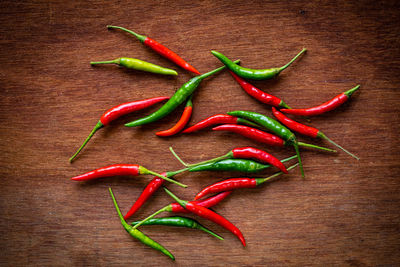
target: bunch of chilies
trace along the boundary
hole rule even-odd
[[[124,125],[128,127],[134,127],[154,122],[166,116],[186,101],[186,106],[180,119],[173,128],[155,133],[159,136],[170,136],[182,132],[187,134],[211,127],[215,131],[229,131],[271,146],[293,146],[296,152],[294,156],[281,160],[262,150],[252,147],[245,147],[235,148],[224,155],[216,158],[194,164],[187,164],[170,148],[171,152],[185,167],[181,170],[165,172],[160,174],[149,170],[142,166],[135,164],[116,164],[105,167],[71,178],[76,181],[84,181],[113,176],[136,176],[142,174],[147,174],[155,176],[146,187],[125,216],[121,212],[110,188],[109,191],[122,224],[129,234],[149,246],[163,253],[173,259],[175,258],[167,249],[138,230],[140,225],[165,225],[200,229],[219,239],[223,238],[209,230],[193,219],[179,216],[159,218],[152,218],[160,213],[166,211],[177,213],[191,213],[212,221],[232,232],[245,245],[245,240],[240,230],[228,220],[210,209],[228,196],[233,190],[241,188],[254,188],[292,169],[298,165],[304,178],[304,173],[299,151],[299,147],[308,147],[325,151],[336,152],[334,150],[298,141],[293,131],[310,137],[326,139],[353,157],[358,159],[355,155],[336,144],[318,129],[302,124],[288,117],[283,113],[309,117],[322,114],[332,110],[345,103],[359,87],[359,85],[345,92],[318,106],[301,109],[292,109],[284,101],[257,88],[249,83],[244,79],[261,80],[271,79],[275,77],[307,50],[304,49],[285,65],[279,68],[261,69],[249,69],[238,65],[239,61],[232,61],[222,54],[216,51],[211,52],[225,65],[212,71],[202,74],[175,53],[154,40],[121,27],[115,26],[106,26],[111,29],[119,29],[134,35],[144,44],[181,67],[197,75],[181,86],[172,97],[158,97],[121,104],[110,109],[104,113],[86,140],[70,159],[71,163],[97,130],[106,126],[112,121],[126,114],[146,108],[166,100],[168,100],[160,109],[145,117]],[[188,128],[184,129],[190,119],[192,111],[192,94],[204,79],[226,68],[228,68],[233,77],[245,91],[255,99],[271,106],[275,119],[259,113],[248,111],[234,111],[209,117]],[[208,186],[196,195],[193,201],[181,200],[165,187],[163,188],[176,202],[166,206],[145,219],[129,224],[125,221],[136,213],[143,204],[167,181],[185,187],[187,186],[173,179],[175,175],[187,171],[191,172],[204,171],[237,171],[247,173],[254,173],[273,166],[281,170],[270,177],[262,178],[233,178],[224,180]],[[111,63],[133,69],[167,75],[177,75],[176,71],[158,66],[141,60],[123,57],[110,61],[92,62],[91,64],[106,64]],[[297,158],[299,162],[287,168],[283,163]]]

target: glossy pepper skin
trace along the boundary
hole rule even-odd
[[[218,193],[228,190],[233,190],[243,188],[254,188],[263,183],[270,180],[275,177],[280,175],[284,172],[279,172],[271,176],[264,178],[233,178],[224,180],[213,184],[209,186],[208,186],[202,190],[196,195],[195,200],[197,200],[209,194]],[[289,170],[292,169],[298,165],[299,164],[296,164],[288,168]]]
[[[271,134],[257,129],[241,125],[227,124],[225,125],[221,125],[213,128],[212,130],[219,131],[228,131],[236,133],[253,140],[273,146],[283,147],[290,144],[289,142],[285,141],[277,136]],[[297,142],[299,146],[313,148],[325,151],[332,152],[337,152],[331,149],[311,144],[301,142]]]
[[[359,160],[359,158],[329,138],[323,133],[319,130],[313,127],[308,126],[297,122],[287,117],[282,113],[273,107],[272,110],[274,116],[283,124],[292,130],[301,134],[315,138],[320,138],[328,141],[344,151],[351,156],[358,160]]]
[[[227,113],[230,115],[241,117],[252,121],[264,127],[270,131],[274,133],[285,140],[286,142],[294,147],[298,158],[300,169],[303,178],[304,176],[304,172],[299,150],[297,140],[294,134],[287,128],[277,121],[269,117],[259,113],[248,111],[233,111]]]
[[[156,135],[159,136],[165,137],[174,135],[180,132],[186,125],[189,121],[191,116],[193,107],[192,106],[192,102],[191,97],[190,97],[183,112],[181,117],[177,123],[171,128],[167,130],[157,132]]]
[[[360,86],[361,85],[357,85],[357,86],[345,92],[340,94],[328,101],[318,106],[313,107],[304,109],[281,109],[282,112],[295,115],[308,116],[314,116],[323,114],[334,109],[338,107],[347,101],[351,96]]]
[[[107,125],[111,122],[122,116],[138,110],[144,109],[165,100],[170,98],[162,96],[163,97],[158,97],[142,100],[124,103],[116,106],[108,110],[102,115],[100,119],[84,142],[78,150],[68,161],[72,162],[89,141],[94,134],[100,129]]]
[[[234,158],[238,158],[247,159],[251,158],[262,162],[268,163],[280,169],[283,173],[288,173],[287,169],[281,161],[272,155],[262,150],[252,147],[244,147],[240,148],[236,148],[232,150],[233,159]]]
[[[147,46],[162,56],[168,59],[184,69],[185,69],[194,73],[198,75],[201,73],[188,63],[175,53],[166,47],[154,40],[150,38],[136,33],[130,30],[117,26],[108,25],[107,28],[110,29],[119,29],[129,33],[133,35],[140,41],[145,45]]]
[[[207,208],[210,208],[216,205],[226,198],[226,197],[232,193],[232,191],[225,191],[216,195],[203,200],[190,201],[197,205]],[[171,211],[175,213],[189,213],[189,211],[187,210],[178,203],[176,202],[170,204],[171,206]]]
[[[214,51],[210,52],[216,57],[224,64],[234,73],[239,76],[246,79],[261,80],[271,79],[279,75],[279,73],[288,67],[293,62],[302,54],[306,51],[305,47],[301,52],[294,57],[290,62],[283,66],[279,68],[261,69],[252,69],[243,67],[236,64],[229,59],[221,53]]]
[[[218,224],[231,232],[235,235],[236,235],[243,245],[243,246],[247,246],[243,235],[239,229],[229,221],[222,216],[216,213],[211,210],[193,203],[194,202],[185,201],[178,198],[171,192],[168,189],[164,188],[165,191],[172,197],[183,207],[192,213],[209,220]]]
[[[230,73],[233,77],[239,84],[244,90],[244,91],[257,100],[265,104],[271,105],[277,107],[291,108],[284,102],[284,101],[277,97],[270,94],[264,92],[257,88],[253,85],[241,78],[231,71],[229,71]]]
[[[189,167],[189,172],[206,171],[238,171],[247,173],[251,173],[260,171],[272,166],[270,165],[262,164],[251,160],[243,159],[226,159],[221,161],[206,163],[207,164],[198,165],[193,167]]]
[[[223,240],[223,238],[213,232],[202,225],[197,221],[193,219],[185,217],[175,216],[173,217],[153,218],[148,220],[141,225],[159,225],[168,226],[183,227],[187,228],[198,229],[210,234],[211,235],[221,240]],[[130,224],[134,226],[142,221],[137,221]]]
[[[174,70],[162,67],[142,60],[132,58],[122,57],[114,60],[106,61],[93,62],[89,63],[92,65],[105,64],[117,64],[117,65],[125,67],[125,68],[138,70],[152,73],[166,75],[173,75],[175,76],[179,74]]]
[[[187,82],[179,89],[175,93],[160,109],[153,113],[145,117],[126,124],[124,125],[128,127],[133,127],[142,125],[154,122],[168,115],[187,99],[194,92],[201,82],[204,79],[226,68],[223,66],[207,73],[197,76],[191,79]]]
[[[244,124],[256,126],[257,125],[247,120],[240,118],[239,118],[225,114],[216,114],[205,119],[188,128],[183,131],[183,133],[190,133],[195,132],[214,125],[219,124]]]
[[[116,200],[112,192],[111,188],[109,188],[109,191],[121,222],[121,223],[126,231],[133,237],[137,239],[143,243],[144,244],[152,248],[161,252],[173,260],[175,260],[175,257],[164,247],[160,244],[145,235],[140,231],[136,229],[131,226],[124,220],[119,208]]]
[[[115,164],[106,166],[71,178],[71,180],[78,181],[86,181],[100,178],[116,176],[137,176],[140,174],[151,174],[168,181],[176,184],[183,187],[187,187],[187,186],[169,178],[149,170],[144,167],[137,164]]]
[[[148,184],[144,189],[138,198],[131,207],[130,209],[124,217],[125,220],[129,218],[134,215],[153,194],[163,185],[165,180],[159,177],[155,176]],[[185,169],[181,170],[180,170],[172,172],[170,171],[161,173],[162,176],[170,178],[179,173],[185,171]]]
[[[281,147],[285,146],[285,141],[281,138],[275,135],[262,131],[258,129],[242,125],[228,124],[224,124],[226,125],[221,125],[213,128],[212,130],[215,131],[228,131],[233,132],[254,140],[272,146],[276,146]]]

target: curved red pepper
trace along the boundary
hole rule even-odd
[[[171,136],[176,134],[180,132],[186,125],[190,119],[190,118],[192,114],[192,104],[191,97],[187,102],[186,106],[179,121],[171,128],[167,130],[157,132],[156,135],[159,136]]]
[[[155,51],[159,54],[172,61],[179,66],[198,75],[202,74],[201,73],[188,63],[175,53],[166,47],[154,40],[148,37],[147,36],[143,43]]]
[[[162,179],[158,177],[154,177],[148,184],[142,192],[141,194],[124,217],[125,221],[126,220],[137,212],[150,197],[159,189],[164,182],[164,179]],[[167,174],[168,173],[164,172],[160,175],[166,176]]]
[[[115,165],[111,165],[97,169],[75,177],[71,178],[71,180],[78,181],[85,181],[100,178],[114,176],[136,176],[140,174],[140,165],[134,164],[113,164]]]
[[[273,114],[278,120],[279,121],[290,129],[294,131],[298,132],[304,135],[316,138],[318,135],[319,130],[315,128],[302,124],[290,119],[273,107],[272,110]]]
[[[225,191],[228,191],[241,188],[255,188],[257,185],[256,179],[252,178],[234,178],[230,179],[227,179],[209,186],[205,188],[195,196],[195,200],[197,200],[208,194],[217,193]]]
[[[216,114],[205,119],[188,128],[183,131],[183,133],[189,133],[197,131],[216,124],[236,124],[238,119],[239,118],[230,115],[222,114]]]
[[[124,103],[113,107],[108,110],[101,116],[100,121],[104,126],[109,124],[112,121],[122,116],[130,113],[134,111],[140,110],[151,106],[162,101],[167,100],[170,98],[168,97],[163,96],[161,97],[156,97],[143,100],[136,101]]]
[[[124,103],[111,108],[104,113],[89,135],[80,147],[76,152],[68,161],[72,162],[89,141],[96,132],[100,129],[107,125],[112,121],[122,116],[135,111],[143,109],[167,99],[170,97],[156,97],[154,98]]]
[[[266,104],[278,107],[281,107],[290,108],[288,105],[279,98],[270,94],[264,92],[254,86],[238,76],[234,73],[231,71],[229,71],[233,77],[245,91],[247,93],[254,98],[259,101]]]
[[[206,208],[208,208],[212,207],[216,205],[233,192],[231,191],[224,191],[226,192],[221,192],[221,193],[211,197],[204,200],[193,201],[189,201],[200,206],[202,206]],[[172,210],[172,212],[179,213],[189,213],[189,211],[182,207],[179,203],[176,202],[171,204]]]
[[[234,225],[222,216],[204,207],[197,205],[192,202],[187,202],[184,208],[188,210],[192,213],[204,218],[216,223],[228,230],[238,237],[238,239],[242,242],[243,246],[247,246],[243,235],[239,229]]]
[[[228,124],[224,124],[226,125],[221,125],[213,128],[212,130],[217,131],[228,131],[233,132],[254,140],[273,146],[277,146],[282,147],[285,145],[285,141],[277,136],[274,135],[257,129],[246,126],[240,125]]]
[[[357,85],[357,86],[345,92],[340,94],[328,101],[318,106],[313,107],[305,109],[282,109],[281,111],[285,113],[296,115],[308,116],[312,116],[319,115],[332,110],[338,107],[347,101],[350,97],[360,86],[361,85]]]
[[[252,158],[262,162],[265,162],[270,164],[280,169],[280,170],[285,173],[289,173],[288,172],[286,168],[282,162],[278,159],[270,154],[262,150],[252,147],[244,147],[240,148],[236,148],[232,150],[233,156],[235,158],[239,158],[248,159]]]

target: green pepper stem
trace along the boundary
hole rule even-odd
[[[297,156],[300,169],[302,177],[305,178],[305,176],[302,163],[299,150],[298,144],[296,140],[294,140],[293,145],[295,149]]]
[[[171,152],[176,159],[183,165],[186,167],[190,166],[188,165],[190,164],[185,163],[175,152],[172,147],[169,147],[170,152]]]
[[[222,70],[226,68],[225,64],[224,66],[218,68],[206,73],[202,74],[196,77],[199,78],[204,79]],[[236,64],[240,62],[240,61],[241,60],[237,60],[233,62]]]
[[[188,164],[183,161],[175,152],[171,146],[170,149],[171,152],[177,160],[181,162],[184,166],[189,167],[189,168],[204,164],[215,162],[225,159],[228,159],[233,157],[231,151],[226,154],[222,156],[218,157],[208,160],[193,164]]]
[[[72,163],[72,162],[75,158],[85,146],[89,141],[94,134],[100,129],[105,126],[100,122],[102,121],[99,121],[95,126],[89,135],[81,146],[77,151],[69,160],[70,163]]]
[[[177,197],[177,196],[167,189],[168,188],[163,187],[166,193],[171,197],[179,204],[184,208],[186,207],[187,201],[182,200]]]
[[[147,37],[136,33],[132,31],[122,27],[118,26],[107,25],[107,28],[110,29],[119,29],[129,33],[133,35],[143,43]]]
[[[338,152],[335,150],[331,149],[315,145],[301,142],[297,142],[298,146],[313,148],[325,151],[332,152]]]
[[[109,188],[109,191],[113,201],[115,207],[122,224],[124,227],[125,228],[127,229],[126,226],[129,226],[125,220],[120,210],[116,200],[114,196],[111,188]]]
[[[258,185],[268,181],[284,173],[281,171],[279,172],[278,172],[268,177],[264,178],[256,178],[256,184]],[[287,168],[288,172],[289,171],[299,165],[299,163],[297,163]]]
[[[278,69],[279,72],[283,71],[285,69],[289,66],[301,55],[308,50],[305,48],[303,48],[292,60],[285,65]]]
[[[185,168],[175,171],[171,171],[167,172],[167,177],[171,177],[175,176],[175,175],[185,171],[189,170],[189,168]]]
[[[349,155],[358,160],[360,160],[360,158],[355,155],[344,148],[329,138],[324,134],[321,132],[319,132],[319,136],[324,139],[328,141],[339,148],[345,152]]]
[[[171,211],[171,206],[169,205],[167,206],[166,206],[157,211],[149,216],[143,220],[142,219],[139,223],[132,227],[134,229],[138,228],[141,225],[145,222],[159,214],[165,211]]]
[[[120,64],[120,60],[118,59],[114,59],[116,60],[104,61],[90,62],[91,65],[104,64],[118,64],[118,65]]]
[[[343,93],[349,98],[350,98],[353,93],[360,88],[360,85],[358,85],[353,88]]]
[[[224,240],[224,238],[218,235],[205,227],[199,224],[198,225],[197,223],[196,228],[201,230],[221,240]]]
[[[140,174],[150,174],[158,177],[163,179],[167,181],[175,184],[185,188],[188,186],[177,181],[170,178],[164,176],[155,172],[149,170],[141,166],[140,167]]]

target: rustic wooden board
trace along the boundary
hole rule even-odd
[[[349,266],[398,265],[400,247],[399,224],[399,101],[400,67],[399,6],[396,1],[317,2],[301,1],[204,1],[193,3],[186,1],[36,1],[27,2],[2,1],[0,5],[0,95],[0,175],[0,245],[2,266],[45,266],[176,265],[188,266],[265,265],[345,265]],[[308,150],[301,151],[307,179],[301,180],[298,169],[280,180],[257,189],[237,191],[215,209],[241,229],[249,245],[244,249],[230,232],[199,218],[202,223],[225,237],[224,243],[195,230],[154,227],[143,228],[144,232],[172,251],[177,258],[176,262],[132,239],[121,227],[107,190],[112,187],[123,211],[127,211],[151,177],[130,178],[118,177],[80,184],[69,181],[70,177],[111,163],[139,163],[156,171],[173,170],[181,167],[168,151],[170,145],[189,163],[221,155],[236,146],[252,145],[266,150],[282,158],[294,154],[291,149],[272,149],[229,133],[204,131],[197,134],[163,138],[155,137],[154,132],[174,125],[183,108],[156,123],[136,128],[125,128],[122,124],[154,111],[156,107],[121,118],[95,136],[75,163],[69,165],[68,160],[106,109],[123,102],[164,95],[169,96],[192,76],[143,46],[126,33],[106,30],[108,24],[120,25],[150,36],[174,50],[203,73],[221,65],[208,51],[215,49],[232,58],[240,58],[245,66],[259,68],[281,66],[305,46],[308,53],[274,81],[254,82],[258,87],[282,98],[292,107],[306,107],[321,103],[359,83],[362,87],[352,100],[333,112],[313,119],[311,124],[359,156],[361,160],[357,162],[342,152],[335,155]],[[226,71],[203,82],[195,94],[192,124],[208,116],[236,109],[249,109],[270,114],[269,108],[257,102],[244,93]],[[173,78],[124,70],[114,66],[90,67],[89,61],[113,59],[121,56],[130,56],[178,70],[180,76]],[[191,186],[185,190],[169,184],[169,188],[184,198],[190,199],[204,186],[228,177],[239,177],[238,173],[208,173],[183,174],[176,178]],[[136,215],[140,219],[171,201],[161,190]],[[327,142],[316,141],[317,144],[329,146]],[[272,169],[259,175],[272,174]]]

